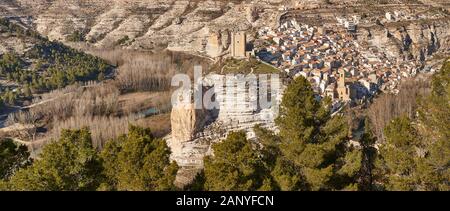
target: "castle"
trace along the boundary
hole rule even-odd
[[[207,55],[214,58],[222,56],[229,56],[237,59],[241,59],[248,58],[252,55],[251,51],[247,48],[247,37],[246,32],[242,31],[233,31],[223,30],[225,31],[211,32],[206,41],[205,51]],[[228,52],[225,50],[228,49]]]

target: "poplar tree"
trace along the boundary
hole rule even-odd
[[[393,120],[385,129],[386,142],[381,147],[377,164],[376,173],[379,183],[387,190],[450,190],[450,117],[450,61],[447,61],[443,66],[440,72],[436,73],[432,79],[432,91],[430,95],[422,99],[419,104],[418,113],[417,117],[413,119],[403,117]]]

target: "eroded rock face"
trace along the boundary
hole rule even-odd
[[[203,103],[203,105],[210,105],[217,103],[215,107],[200,109],[195,109],[194,104],[190,104],[179,106],[174,106],[171,114],[172,132],[168,142],[172,150],[172,158],[181,166],[197,167],[201,168],[203,164],[203,156],[211,154],[211,145],[223,139],[229,131],[234,131],[243,130],[247,132],[248,138],[254,138],[253,127],[258,124],[264,127],[274,130],[276,129],[274,119],[276,118],[278,106],[281,101],[283,86],[281,81],[276,81],[272,82],[266,79],[258,79],[257,81],[247,82],[240,80],[237,76],[233,77],[224,75],[211,74],[203,78],[204,85],[211,88],[206,91],[211,91],[211,96],[216,96],[211,104]],[[269,87],[269,83],[271,88],[266,94],[270,93],[272,99],[270,105],[263,104],[262,95],[263,86]],[[226,82],[236,80],[231,83]],[[206,96],[210,96],[204,92]]]
[[[193,104],[189,104],[189,105],[174,107],[171,112],[172,138],[178,140],[176,141],[180,143],[192,141],[195,137],[196,133],[202,128],[206,115],[204,111],[200,109],[195,109]]]
[[[258,3],[246,4],[241,1],[227,1],[205,0],[196,1],[182,0],[83,0],[7,0],[0,2],[0,15],[4,16],[31,17],[33,26],[41,33],[53,40],[65,41],[68,36],[75,31],[85,32],[86,41],[98,47],[111,47],[119,45],[125,48],[134,49],[161,49],[166,48],[177,51],[204,51],[204,42],[213,31],[236,28],[242,30],[248,29],[255,26],[270,25],[271,22],[276,22],[277,8],[281,1],[262,1]]]
[[[172,132],[166,140],[172,152],[171,159],[176,161],[181,168],[177,177],[176,183],[181,186],[185,185],[194,178],[196,170],[203,168],[203,157],[214,154],[211,147],[214,143],[222,141],[230,131],[238,131],[242,130],[246,132],[248,138],[254,138],[253,127],[258,124],[276,132],[276,128],[274,120],[277,114],[277,107],[281,101],[283,86],[281,80],[272,82],[266,79],[259,78],[256,82],[244,82],[248,84],[246,85],[237,81],[233,83],[226,83],[227,80],[239,79],[235,76],[227,79],[227,75],[211,74],[203,77],[203,85],[210,88],[206,90],[214,94],[218,107],[217,109],[198,110],[194,108],[194,104],[189,104],[178,107],[174,107],[171,114]],[[261,101],[261,91],[253,92],[265,85],[269,88],[268,84],[270,84],[270,92],[273,104],[270,106],[262,106]],[[205,93],[205,96],[210,96]]]
[[[235,0],[200,0],[194,1],[182,0],[57,0],[1,0],[0,5],[0,16],[17,17],[26,20],[41,33],[52,39],[60,40],[64,42],[69,35],[78,30],[85,34],[86,41],[99,48],[118,46],[130,49],[167,49],[176,51],[201,52],[211,56],[219,55],[228,49],[225,34],[226,30],[247,30],[264,26],[275,26],[282,11],[282,6],[293,7],[297,5],[324,8],[328,8],[331,12],[333,7],[337,8],[358,5],[362,8],[365,1],[355,0],[304,0],[300,1],[268,0],[255,1],[251,2]],[[396,35],[397,28],[404,27],[411,38],[414,56],[430,50],[428,46],[422,47],[423,40],[430,41],[434,35],[435,45],[430,48],[448,45],[448,34],[449,22],[436,21],[428,22],[430,28],[419,23],[407,23],[400,26],[387,26],[387,30],[391,32],[396,40],[402,42],[402,38]],[[223,44],[211,52],[206,45],[211,34],[220,32]],[[419,0],[422,5],[450,9],[450,2],[443,0]],[[377,30],[374,28],[374,37],[379,43],[388,43],[388,50],[396,53],[395,40],[387,39],[382,36],[377,38]],[[406,0],[398,0],[398,4],[412,3]],[[379,33],[384,33],[382,28]],[[400,43],[399,49],[403,48]]]
[[[207,118],[206,114],[204,110],[196,109],[195,108],[194,104],[186,104],[188,105],[174,106],[171,113],[171,124],[172,132],[167,142],[172,151],[171,158],[176,161],[178,165],[183,167],[190,166],[202,166],[202,159],[205,154],[207,154],[208,146],[202,145],[198,142],[198,134],[203,127]]]
[[[379,27],[368,29],[361,29],[361,35],[358,39],[361,41],[367,41],[372,46],[378,47],[385,52],[388,56],[395,57],[399,59],[406,59],[410,60],[423,61],[430,56],[437,52],[450,52],[450,30],[447,29],[450,27],[450,20],[439,20],[428,23],[417,23],[413,22],[399,26],[393,26]]]

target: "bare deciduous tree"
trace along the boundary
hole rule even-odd
[[[393,119],[402,115],[406,115],[412,118],[416,115],[416,111],[418,104],[417,100],[422,96],[427,96],[430,92],[430,83],[428,77],[424,80],[420,79],[412,79],[404,81],[400,86],[399,92],[397,95],[391,94],[383,94],[376,98],[368,110],[367,113],[371,121],[373,131],[379,140],[384,140],[383,130],[389,122]]]
[[[94,146],[101,148],[107,141],[115,138],[122,134],[128,134],[128,126],[130,123],[134,123],[135,119],[134,117],[115,117],[93,116],[75,116],[65,120],[61,121],[57,120],[54,121],[54,126],[50,134],[50,138],[56,140],[60,137],[62,129],[80,129],[84,127],[88,127],[91,133]]]

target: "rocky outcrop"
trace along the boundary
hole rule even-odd
[[[174,106],[171,112],[171,120],[172,134],[172,138],[176,140],[180,143],[192,141],[195,137],[196,133],[202,130],[203,125],[206,118],[204,110],[199,109],[195,109],[194,104],[191,104],[183,106]]]
[[[56,39],[64,42],[69,35],[76,31],[84,32],[86,41],[99,48],[106,47],[120,46],[131,49],[160,49],[165,48],[176,51],[201,52],[211,56],[219,55],[227,50],[226,39],[227,30],[247,30],[264,26],[275,26],[278,22],[279,15],[284,13],[281,9],[285,6],[302,8],[309,5],[313,8],[322,8],[313,13],[314,17],[327,10],[331,13],[337,12],[332,7],[340,8],[350,6],[364,7],[367,1],[353,0],[338,1],[334,0],[306,0],[298,1],[270,0],[254,1],[250,3],[246,1],[236,1],[200,0],[196,1],[182,0],[88,0],[2,0],[0,4],[0,15],[20,18],[51,39]],[[394,39],[387,39],[384,35],[384,29],[379,30],[372,28],[375,42],[388,44],[388,52],[398,54],[397,50],[403,51],[402,36],[409,35],[412,41],[411,53],[416,57],[420,57],[421,52],[427,53],[448,44],[448,19],[438,23],[434,23],[427,26],[419,21],[415,21],[394,26],[386,26],[388,31],[392,34]],[[422,8],[432,7],[449,9],[450,2],[441,0],[421,0],[413,4],[423,4]],[[395,2],[399,5],[409,3],[405,0]],[[210,39],[213,33],[218,33],[217,39]],[[403,35],[395,33],[402,30],[406,31]],[[436,43],[428,47],[429,42]],[[430,36],[435,36],[432,42]],[[389,4],[395,9],[395,5]],[[396,47],[398,41],[400,46]]]
[[[268,25],[276,21],[277,7],[282,1],[272,0],[249,4],[241,3],[245,1],[226,1],[204,0],[197,1],[179,0],[131,0],[127,1],[119,0],[86,0],[82,1],[74,0],[5,0],[0,3],[0,15],[10,17],[15,16],[25,18],[31,17],[31,25],[41,33],[52,39],[60,40],[64,42],[71,33],[78,31],[85,33],[86,41],[98,47],[111,47],[119,45],[125,48],[136,49],[157,49],[166,48],[177,51],[204,51],[204,43],[213,31],[236,28],[242,30],[258,26]]]
[[[409,60],[423,61],[436,53],[450,53],[450,30],[447,29],[450,27],[450,19],[445,19],[443,20],[435,20],[424,23],[414,22],[396,23],[396,25],[377,26],[375,27],[361,29],[361,34],[358,38],[360,42],[368,42],[370,46],[377,47],[391,57],[400,59]]]
[[[278,105],[281,101],[283,86],[281,81],[271,80],[260,78],[256,81],[250,82],[244,81],[238,76],[233,77],[215,74],[211,74],[203,77],[203,86],[210,88],[206,90],[204,100],[208,97],[215,96],[214,100],[209,104],[204,102],[203,105],[216,105],[214,110],[212,106],[206,110],[195,109],[194,104],[190,104],[174,107],[171,114],[172,134],[165,138],[172,152],[171,159],[176,161],[181,168],[177,175],[176,182],[179,186],[187,185],[195,176],[196,172],[203,167],[203,157],[214,154],[211,147],[214,143],[219,142],[225,138],[228,132],[241,130],[246,131],[248,138],[255,138],[253,127],[258,124],[266,128],[276,131],[274,120],[277,114]],[[272,106],[264,106],[261,101],[264,86],[268,87],[270,83],[270,91]]]
[[[243,80],[238,76],[233,77],[222,75],[212,74],[207,76],[203,79],[205,87],[210,87],[207,92],[211,91],[210,95],[205,93],[204,101],[209,96],[215,96],[215,99],[211,101],[211,104],[204,103],[204,105],[216,105],[204,110],[195,109],[193,104],[176,107],[172,110],[171,116],[172,130],[171,136],[167,139],[172,151],[172,159],[176,160],[180,166],[201,168],[203,164],[203,157],[212,153],[211,148],[212,144],[223,139],[229,131],[233,131],[242,130],[246,131],[249,138],[254,138],[253,127],[258,124],[269,129],[275,130],[274,120],[277,114],[283,87],[280,81],[261,79],[252,82]],[[268,106],[262,103],[262,94],[263,86],[269,87],[269,82],[271,88],[269,91],[272,104]]]

